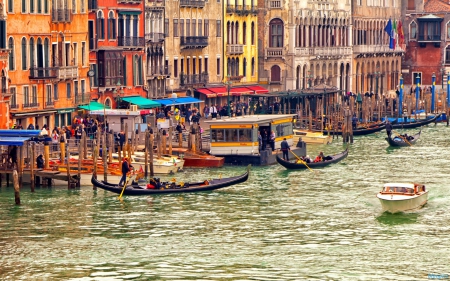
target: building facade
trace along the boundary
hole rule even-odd
[[[2,1],[0,4],[1,9],[0,14],[0,77],[0,87],[1,91],[0,106],[0,129],[6,129],[12,126],[10,119],[9,104],[9,100],[10,96],[8,88],[8,61],[9,51],[7,43],[6,26],[7,15],[4,2]]]
[[[95,0],[89,2],[89,18],[87,22],[89,43],[89,62],[93,75],[90,79],[91,85],[91,99],[96,100],[108,107],[115,108],[124,108],[129,107],[129,103],[123,102],[122,98],[133,96],[147,97],[148,95],[145,77],[144,65],[146,60],[145,45],[145,5],[143,0]]]
[[[6,27],[7,41],[9,52],[8,71],[11,115],[14,122],[21,125],[25,128],[30,124],[41,126],[47,125],[51,128],[71,124],[72,114],[76,108],[76,102],[87,93],[89,82],[87,78],[88,64],[88,55],[87,28],[86,24],[88,17],[86,1],[32,1],[8,1]]]

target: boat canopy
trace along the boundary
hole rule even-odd
[[[414,188],[415,184],[413,183],[387,183],[383,186],[386,187],[401,187],[410,188]]]

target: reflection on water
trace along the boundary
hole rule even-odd
[[[253,167],[248,182],[221,190],[194,194],[179,194],[142,197],[124,197],[123,201],[117,200],[117,195],[101,190],[93,191],[91,186],[69,191],[66,187],[38,188],[32,195],[26,187],[21,190],[22,206],[14,206],[14,188],[2,186],[0,190],[0,255],[2,259],[0,280],[426,280],[429,273],[448,274],[450,259],[448,252],[450,227],[448,223],[449,201],[448,187],[450,183],[447,170],[450,157],[449,143],[446,136],[448,128],[440,124],[438,128],[430,127],[423,129],[421,138],[415,146],[386,151],[385,132],[355,138],[355,143],[349,147],[349,156],[338,164],[317,170],[287,171],[282,166]],[[430,191],[428,204],[417,212],[394,214],[382,213],[376,194],[387,181],[413,181],[425,183]],[[188,170],[175,176],[176,180],[190,181],[215,177],[241,174],[246,167],[225,167],[221,169],[201,170]],[[308,154],[312,157],[322,151],[328,155],[344,150],[341,137],[330,145],[308,146]]]

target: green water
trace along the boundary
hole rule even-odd
[[[121,203],[116,195],[102,190],[93,191],[91,186],[69,191],[66,187],[39,188],[32,194],[26,186],[21,191],[21,206],[14,206],[14,188],[2,186],[0,190],[0,280],[427,280],[430,273],[450,275],[450,227],[448,217],[450,210],[448,168],[450,154],[448,137],[450,129],[443,124],[423,128],[421,138],[416,146],[397,149],[388,148],[384,132],[356,138],[347,159],[338,164],[316,171],[286,171],[282,166],[254,167],[249,182],[217,191],[204,193],[140,197],[126,197]],[[383,214],[376,195],[383,183],[392,181],[414,181],[425,183],[430,192],[428,205],[418,211],[393,215]],[[212,170],[187,170],[175,177],[184,181],[241,174],[244,167],[226,167]],[[315,155],[321,150],[328,154],[344,150],[340,139],[329,145],[308,147],[308,154]]]

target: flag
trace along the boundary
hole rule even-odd
[[[397,27],[398,39],[399,37],[398,42],[401,47],[404,43],[404,34],[401,21],[399,21]]]
[[[392,36],[394,43],[393,42],[394,48],[395,49],[397,41],[397,22],[394,18],[392,32]]]
[[[389,36],[389,47],[390,49],[394,49],[395,48],[393,34],[392,22],[390,18],[387,24],[384,29],[384,30]]]

